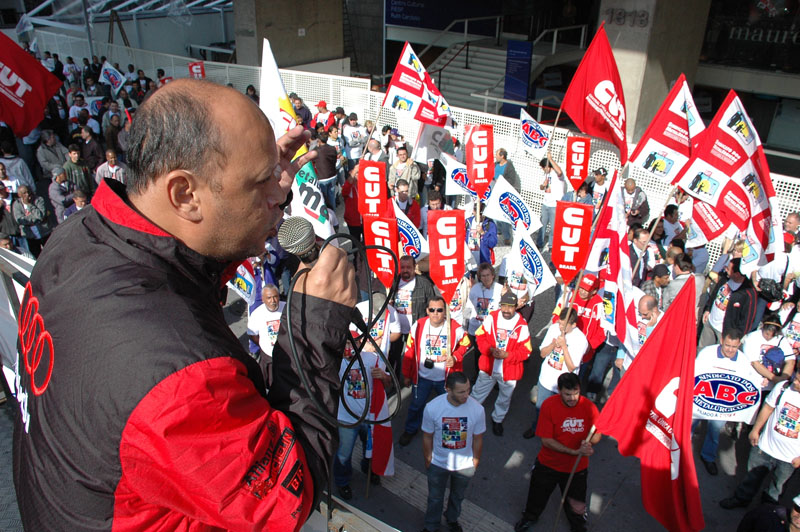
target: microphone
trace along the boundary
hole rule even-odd
[[[284,220],[278,231],[277,238],[280,245],[285,251],[297,257],[304,263],[310,265],[314,263],[317,259],[319,254],[319,246],[316,245],[316,237],[311,222],[302,217],[296,216],[291,216]]]

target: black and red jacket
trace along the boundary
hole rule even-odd
[[[221,277],[228,266],[197,254],[137,214],[125,201],[124,185],[106,179],[93,199],[93,206],[70,218],[54,232],[34,269],[20,311],[19,407],[14,436],[14,481],[25,530],[299,530],[326,481],[334,446],[335,426],[317,413],[288,356],[287,322],[284,314],[273,360],[274,383],[267,398],[261,370],[226,324],[221,304]],[[293,320],[298,352],[317,398],[335,418],[339,363],[348,330],[350,308],[308,296],[292,302],[294,314],[325,316],[318,320]]]

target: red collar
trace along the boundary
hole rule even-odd
[[[156,236],[173,238],[170,234],[164,231],[146,219],[125,202],[120,194],[124,194],[124,185],[115,181],[109,186],[109,179],[104,179],[100,184],[90,203],[98,213],[112,222],[134,230]]]

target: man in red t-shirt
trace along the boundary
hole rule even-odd
[[[572,532],[582,532],[586,530],[586,501],[588,466],[588,458],[593,452],[593,445],[600,441],[601,434],[595,433],[589,440],[585,441],[599,413],[597,407],[585,397],[580,395],[580,380],[574,373],[564,373],[557,379],[559,394],[546,399],[540,410],[536,434],[542,439],[542,446],[531,474],[526,507],[522,517],[515,526],[515,532],[528,531],[544,510],[554,488],[557,484],[563,492],[577,456],[582,456],[564,502],[564,510]]]

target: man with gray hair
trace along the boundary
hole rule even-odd
[[[53,130],[43,130],[41,135],[42,141],[37,151],[37,159],[43,171],[43,175],[52,175],[53,168],[62,168],[64,164],[68,159],[68,149],[61,143],[60,143]]]
[[[49,186],[48,193],[51,205],[53,206],[54,211],[58,224],[62,223],[65,219],[64,214],[65,210],[74,203],[73,199],[74,185],[67,180],[66,172],[63,168],[59,167],[51,170],[52,181]]]

